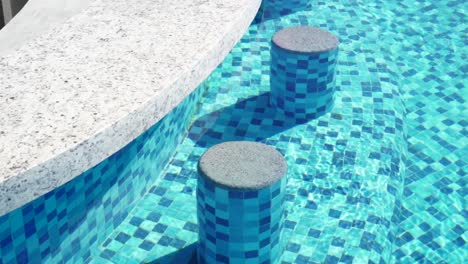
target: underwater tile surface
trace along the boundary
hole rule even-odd
[[[254,140],[274,146],[284,154],[289,165],[286,210],[283,263],[463,263],[467,255],[466,166],[466,91],[463,73],[467,71],[465,45],[460,33],[464,31],[466,4],[461,1],[444,1],[436,4],[431,1],[351,1],[267,0],[255,22],[241,41],[207,81],[207,87],[191,128],[162,175],[124,221],[92,255],[89,263],[193,263],[197,239],[196,200],[196,164],[201,155],[212,145],[229,140]],[[310,25],[322,27],[339,36],[341,42],[337,68],[335,105],[331,113],[309,121],[286,118],[269,105],[269,87],[270,39],[275,31],[292,25]]]
[[[464,263],[467,259],[467,157],[467,118],[465,76],[468,71],[465,36],[467,3],[460,1],[355,1],[265,0],[261,11],[247,33],[208,80],[162,121],[113,156],[68,184],[0,218],[0,263],[94,263],[194,263],[198,228],[196,214],[196,166],[199,158],[210,146],[228,140],[253,140],[272,145],[284,154],[290,167],[285,198],[286,219],[284,225],[282,263]],[[339,36],[341,42],[336,71],[335,105],[332,111],[314,120],[286,117],[269,105],[270,75],[270,39],[277,30],[296,25],[319,26]],[[183,141],[174,149],[180,138],[202,93],[192,124]]]
[[[468,122],[466,76],[468,70],[466,41],[467,25],[466,12],[468,5],[465,1],[402,1],[392,8],[384,0],[379,7],[388,11],[387,15],[393,19],[388,31],[388,37],[395,40],[399,45],[389,49],[399,48],[395,51],[395,59],[398,63],[404,100],[407,112],[406,123],[408,131],[408,159],[402,203],[401,223],[397,235],[394,254],[394,262],[409,263],[466,263],[468,259],[467,233],[468,225],[467,197],[468,193],[467,175],[468,167]]]

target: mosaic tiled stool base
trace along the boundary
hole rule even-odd
[[[199,228],[198,263],[279,263],[282,251],[280,240],[284,214],[283,204],[286,182],[286,174],[287,166],[283,157],[278,151],[271,147],[260,143],[239,141],[222,143],[212,147],[201,157],[198,167],[199,172],[197,194],[197,204]]]
[[[338,51],[338,38],[331,33],[314,27],[300,26],[287,28],[279,31],[273,36],[271,54],[271,73],[270,77],[271,91],[271,104],[284,111],[287,116],[291,116],[303,118],[314,118],[322,115],[330,111],[333,106],[333,97],[335,88],[334,79],[334,73]]]

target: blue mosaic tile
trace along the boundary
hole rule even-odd
[[[401,203],[404,213],[397,219],[401,228],[396,234],[398,247],[395,248],[394,260],[403,263],[464,263],[468,258],[467,247],[465,243],[467,239],[466,233],[467,227],[463,206],[466,202],[466,196],[462,190],[467,187],[462,178],[467,174],[466,158],[468,151],[466,140],[466,99],[465,74],[467,53],[461,48],[467,45],[461,36],[465,30],[463,26],[465,20],[459,11],[465,9],[466,4],[462,1],[439,2],[419,1],[415,7],[411,1],[401,1],[400,8],[390,7],[383,1],[381,7],[389,10],[388,16],[393,17],[393,28],[387,33],[389,38],[397,39],[399,51],[395,56],[403,76],[403,96],[407,112],[406,124],[408,131],[408,157],[406,165],[405,189]],[[466,235],[457,234],[452,231],[457,226],[463,226]],[[430,45],[419,45],[422,36]],[[407,33],[403,39],[399,32],[403,30]],[[405,8],[412,12],[404,12]],[[458,244],[457,239],[464,242]],[[418,18],[424,16],[424,21]]]
[[[197,179],[197,211],[199,227],[199,235],[197,252],[198,256],[198,263],[279,263],[284,246],[281,239],[284,219],[284,208],[283,204],[286,182],[286,177],[268,187],[257,190],[243,190],[229,189],[221,186],[217,186],[200,175]]]
[[[288,118],[295,118],[310,119],[316,118],[330,111],[333,106],[333,99],[335,88],[335,82],[334,74],[338,52],[338,49],[311,54],[305,53],[290,52],[279,47],[272,43],[271,52],[270,91],[271,89],[270,100],[271,104],[279,109],[283,110]]]
[[[98,165],[72,180],[68,183],[9,213],[0,217],[0,263],[81,263],[91,256],[91,251],[104,242],[114,229],[121,224],[128,215],[133,205],[148,189],[149,184],[155,180],[171,157],[189,122],[203,89],[198,89],[163,119],[125,147]],[[129,236],[118,235],[119,241],[126,242],[132,235],[143,236],[145,231],[139,231]],[[136,216],[131,218],[131,223],[137,227],[142,224],[143,218]],[[111,251],[103,251],[100,257],[107,258],[116,254]],[[167,204],[167,200],[162,203]]]
[[[206,87],[197,89],[191,100],[200,104],[194,117],[184,111],[174,112],[167,120],[146,133],[126,150],[120,152],[76,180],[5,216],[0,217],[0,253],[2,264],[41,260],[51,263],[160,263],[195,263],[199,229],[196,215],[197,161],[208,147],[226,140],[248,140],[266,143],[281,151],[290,167],[285,195],[285,218],[282,243],[286,246],[280,263],[465,263],[467,258],[467,211],[464,207],[467,195],[467,137],[465,73],[468,69],[464,38],[466,19],[463,13],[467,5],[461,0],[445,1],[347,1],[265,0],[257,17],[243,38],[206,82]],[[335,77],[335,105],[332,111],[313,120],[301,120],[289,118],[269,105],[270,91],[270,39],[277,30],[296,25],[307,25],[321,27],[339,36],[341,42]],[[159,135],[170,135],[173,148],[162,147]],[[177,146],[178,139],[190,119],[192,124],[182,142]]]
[[[228,140],[253,140],[272,145],[285,155],[292,170],[288,176],[291,180],[285,193],[286,215],[283,242],[289,245],[283,254],[283,263],[320,263],[337,261],[361,263],[370,262],[378,263],[390,259],[393,240],[391,220],[398,195],[403,183],[401,172],[405,152],[403,122],[404,107],[400,100],[400,92],[395,73],[382,57],[378,57],[371,47],[379,47],[374,40],[367,49],[359,50],[361,58],[352,54],[355,50],[349,45],[350,39],[337,33],[348,46],[344,45],[336,70],[336,105],[333,111],[315,120],[298,120],[289,118],[269,105],[269,92],[270,38],[277,29],[302,23],[287,21],[278,23],[275,18],[261,23],[253,24],[244,38],[208,80],[208,88],[201,101],[201,107],[195,118],[186,138],[178,148],[163,177],[153,185],[167,189],[163,195],[176,203],[164,209],[152,206],[152,210],[163,210],[169,219],[180,219],[179,229],[166,237],[184,239],[189,246],[197,242],[197,234],[184,228],[191,223],[196,224],[196,219],[190,219],[196,211],[195,193],[196,185],[196,164],[200,156],[210,146]],[[166,243],[156,245],[153,250],[161,253],[151,259],[156,263],[167,256],[172,260],[176,259],[180,251]],[[150,194],[140,204],[157,204],[159,200]],[[360,70],[356,69],[357,62],[379,70],[370,72],[367,68]],[[325,23],[319,25],[336,33],[332,23],[329,28]],[[358,148],[365,143],[370,147],[364,149]],[[141,213],[140,205],[134,214]],[[185,177],[185,182],[175,179]],[[274,2],[264,1],[265,6]],[[268,8],[280,8],[280,4]],[[124,232],[125,226],[118,227]],[[388,188],[397,190],[391,193]]]

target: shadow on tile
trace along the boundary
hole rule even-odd
[[[150,264],[197,264],[196,255],[196,253],[197,243],[193,243],[179,250],[169,254],[147,263]]]
[[[307,10],[311,10],[313,3],[309,0],[273,0],[271,1],[263,1],[259,11],[253,23],[254,24],[258,24],[265,21],[272,20],[298,12]]]
[[[275,108],[269,105],[270,92],[266,92],[256,96],[241,100],[234,104],[210,113],[201,117],[194,121],[189,131],[188,137],[201,147],[209,147],[222,142],[229,141],[243,140],[250,141],[262,141],[297,125],[306,123],[310,120],[304,119],[297,119],[286,116]]]

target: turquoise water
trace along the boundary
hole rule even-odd
[[[201,154],[211,145],[228,140],[254,140],[273,145],[285,155],[290,167],[287,200],[287,215],[283,263],[463,263],[466,259],[466,178],[466,93],[464,74],[467,70],[465,42],[461,34],[466,32],[465,4],[461,1],[385,1],[276,1],[264,1],[262,10],[241,41],[208,80],[206,90],[187,136],[177,148],[176,153],[151,192],[143,198],[124,223],[117,228],[92,259],[96,262],[112,260],[116,263],[133,262],[179,263],[190,258],[197,240],[195,207],[196,163]],[[312,25],[327,29],[340,37],[340,56],[338,60],[336,105],[332,112],[315,120],[300,124],[287,120],[268,106],[270,37],[279,29],[294,25]],[[150,221],[144,216],[154,210],[162,214],[159,222]],[[152,242],[150,252],[138,246],[145,240]],[[147,230],[147,236],[135,238],[138,229]],[[128,240],[121,242],[122,234],[127,234]]]
[[[467,158],[467,118],[465,74],[468,70],[466,46],[466,3],[462,1],[369,1],[264,0],[261,10],[245,35],[224,61],[195,92],[163,120],[115,155],[62,187],[7,215],[0,217],[0,263],[192,263],[197,241],[196,196],[196,164],[201,155],[212,145],[229,140],[246,140],[259,141],[273,146],[285,155],[289,167],[282,263],[463,263],[467,261]],[[299,122],[284,117],[268,104],[269,92],[270,39],[277,30],[296,25],[319,26],[339,36],[341,42],[337,68],[335,105],[331,112],[314,120]],[[189,123],[188,132],[182,132]]]

